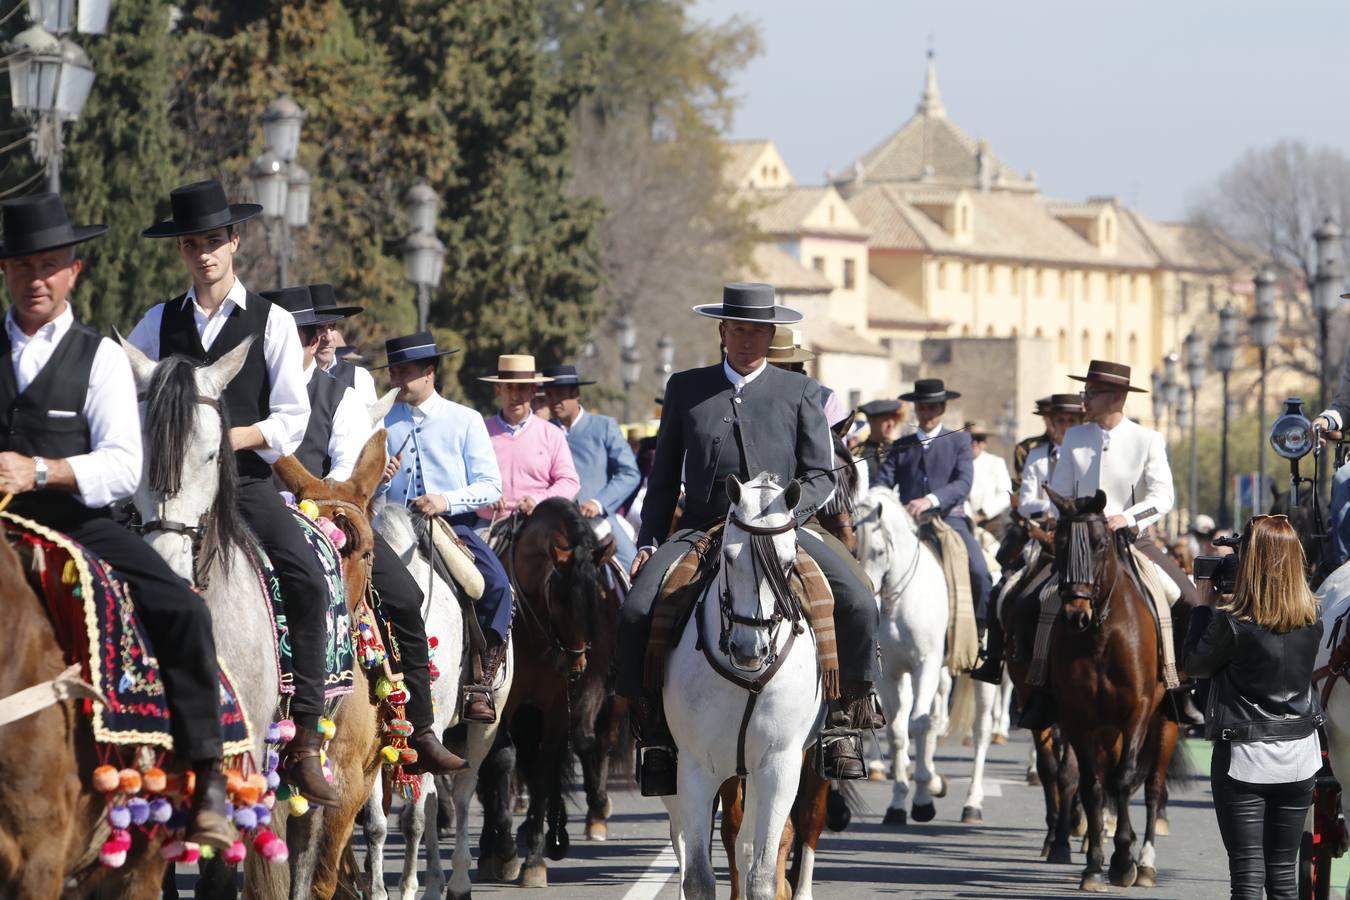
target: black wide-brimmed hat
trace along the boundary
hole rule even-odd
[[[1100,360],[1091,360],[1089,365],[1087,374],[1082,376],[1069,376],[1072,380],[1084,382],[1099,382],[1123,391],[1147,393],[1145,389],[1130,385],[1130,379],[1131,371],[1130,367],[1122,364]]]
[[[1058,413],[1084,414],[1085,410],[1082,398],[1080,394],[1065,393],[1067,394],[1054,394],[1047,398],[1042,415],[1051,415]]]
[[[595,380],[579,378],[575,365],[560,365],[552,367],[544,368],[541,373],[543,377],[552,379],[552,385],[559,386],[579,386],[596,384]]]
[[[309,286],[296,286],[291,287],[259,292],[262,297],[290,312],[297,326],[309,326],[329,323],[339,320],[340,316],[317,313]]]
[[[972,441],[983,442],[987,442],[989,434],[987,430],[972,421],[968,421],[963,424],[963,430],[967,431],[970,436]]]
[[[779,325],[797,323],[804,317],[799,311],[775,304],[775,292],[772,285],[760,283],[731,283],[724,285],[722,302],[718,304],[704,304],[693,307],[693,311],[704,316],[717,319]]]
[[[959,398],[961,393],[947,390],[942,379],[932,378],[917,380],[913,391],[901,395],[898,399],[918,403],[937,403]]]
[[[75,245],[101,235],[107,231],[107,225],[72,226],[61,198],[56,193],[44,192],[6,201],[0,205],[3,217],[3,237],[0,243],[0,258],[12,258]]]
[[[1035,401],[1035,415],[1044,416],[1048,414],[1048,410],[1051,400],[1054,395],[1049,395],[1045,397],[1039,398]]]
[[[172,216],[145,229],[141,235],[152,238],[171,237],[205,232],[243,222],[261,213],[264,207],[254,203],[229,203],[223,188],[217,180],[207,180],[176,188],[170,194]]]
[[[428,330],[391,339],[385,342],[387,361],[385,365],[370,367],[374,369],[384,369],[401,363],[428,360],[457,353],[460,349],[438,350],[433,335]]]
[[[358,348],[352,345],[344,345],[334,349],[336,359],[348,361],[354,363],[364,362],[364,358],[361,354]]]
[[[868,418],[894,416],[901,407],[900,399],[876,399],[860,406],[859,410]]]
[[[346,318],[362,312],[364,307],[356,306],[338,306],[336,302],[334,287],[328,283],[317,283],[309,285],[310,292],[314,302],[314,307],[317,312],[342,318]]]

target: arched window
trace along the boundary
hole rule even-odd
[[[995,337],[995,330],[993,324],[986,327],[985,337]]]
[[[1136,367],[1140,364],[1138,352],[1138,341],[1136,333],[1131,333],[1128,339],[1127,350],[1128,356],[1127,361],[1130,366]]]
[[[1013,326],[1010,331],[1010,337],[1015,338],[1019,337],[1019,329],[1015,326]]]
[[[1112,331],[1107,331],[1104,337],[1103,346],[1103,353],[1108,359],[1114,356],[1116,352],[1114,336]]]
[[[945,290],[947,285],[947,265],[944,261],[937,264],[937,286],[938,290]]]
[[[1068,364],[1068,338],[1067,333],[1064,329],[1060,329],[1057,336],[1056,349],[1057,361],[1061,364]]]
[[[1039,338],[1043,338],[1043,331],[1041,327],[1037,327],[1034,332],[1034,337]]]
[[[1084,329],[1081,335],[1081,360],[1085,362],[1089,361],[1092,357],[1090,332]]]
[[[967,324],[963,324],[961,330],[961,337],[970,337],[970,326]]]

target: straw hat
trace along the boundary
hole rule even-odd
[[[527,354],[503,354],[499,356],[497,375],[491,376],[480,376],[478,380],[491,383],[516,384],[544,384],[554,380],[542,375],[537,370],[534,356]]]

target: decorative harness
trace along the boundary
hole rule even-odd
[[[757,526],[743,522],[733,513],[728,520],[749,534],[755,583],[759,584],[761,571],[774,597],[774,612],[767,618],[740,615],[732,609],[729,588],[724,578],[719,603],[720,626],[718,644],[723,653],[728,653],[730,627],[735,624],[768,631],[770,651],[766,667],[757,678],[748,678],[728,668],[711,651],[705,631],[703,611],[704,598],[700,598],[695,614],[698,646],[712,669],[729,682],[748,693],[737,736],[736,773],[738,777],[746,777],[745,743],[748,726],[759,696],[782,666],[794,643],[796,636],[804,631],[800,607],[792,597],[786,581],[786,568],[779,564],[772,538],[796,529],[796,520],[790,517],[782,526]],[[777,638],[783,621],[790,621],[792,626],[780,651],[777,647]]]

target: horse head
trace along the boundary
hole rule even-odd
[[[878,598],[883,606],[897,598],[911,577],[918,560],[918,542],[917,525],[890,488],[872,487],[859,502],[855,515],[857,546],[854,554],[871,581],[877,588]]]
[[[1104,510],[1106,498],[1102,490],[1087,498],[1068,498],[1047,488],[1047,495],[1059,510],[1059,522],[1054,536],[1055,570],[1059,578],[1058,590],[1063,606],[1063,613],[1070,626],[1079,632],[1086,632],[1091,626],[1101,624],[1106,618],[1112,584],[1105,583],[1108,564],[1115,551],[1113,536],[1107,525]]]
[[[756,671],[771,663],[775,650],[775,632],[794,602],[788,590],[787,575],[796,558],[796,522],[793,512],[801,497],[801,485],[794,479],[784,488],[772,473],[762,473],[744,483],[729,474],[725,487],[732,506],[724,531],[722,546],[723,560],[721,605],[722,629],[719,646],[728,655],[733,666],[744,671]],[[754,597],[753,606],[745,600]]]
[[[145,440],[144,472],[134,500],[147,540],[179,576],[197,584],[213,560],[228,565],[230,545],[238,541],[245,530],[235,502],[236,471],[227,417],[220,399],[226,387],[243,366],[253,339],[249,338],[208,366],[199,366],[183,356],[171,356],[156,363],[119,336],[129,360],[142,403],[142,427]]]

